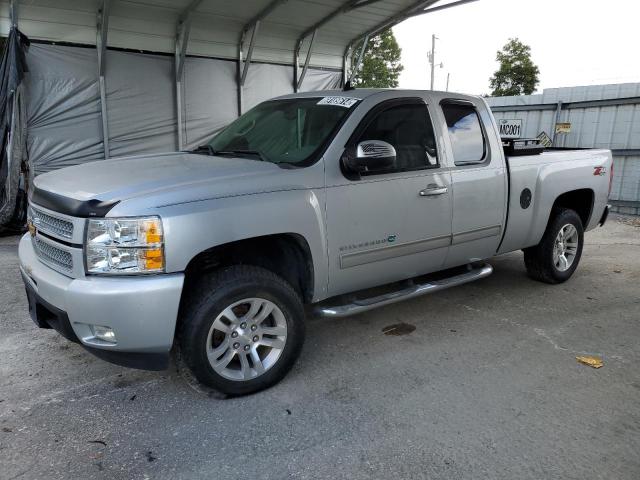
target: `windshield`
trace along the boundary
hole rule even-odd
[[[212,153],[235,153],[239,156],[249,156],[271,162],[302,165],[318,151],[347,114],[351,108],[324,103],[320,98],[296,98],[291,99],[267,101],[258,105],[237,119],[217,135],[209,144]]]

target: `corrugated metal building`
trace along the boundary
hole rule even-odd
[[[613,150],[614,160],[614,178],[611,196],[614,211],[629,214],[640,215],[640,83],[634,83],[545,89],[542,94],[511,97],[495,97],[487,99],[497,119],[522,119],[522,137],[529,138],[537,137],[541,132],[545,132],[553,141],[553,146],[575,148],[607,148]],[[569,133],[555,133],[556,123],[571,123]]]

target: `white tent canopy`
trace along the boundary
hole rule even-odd
[[[5,34],[14,24],[33,41],[27,56],[29,71],[25,80],[27,119],[27,148],[31,170],[36,174],[69,165],[110,157],[194,147],[208,139],[237,116],[261,101],[297,90],[320,90],[340,87],[358,67],[364,49],[353,50],[358,43],[410,17],[474,1],[402,0],[0,0],[0,34]]]
[[[190,30],[186,54],[218,58],[237,59],[239,45],[244,33],[244,50],[248,50],[254,28],[258,26],[254,43],[253,60],[274,63],[294,64],[294,54],[301,44],[305,55],[315,31],[316,35],[310,61],[310,66],[342,68],[345,50],[355,42],[368,34],[374,34],[407,18],[443,8],[436,0],[159,0],[14,0],[21,30],[30,38],[57,42],[96,45],[96,28],[98,12],[102,10],[108,15],[108,31],[106,45],[110,47],[169,53],[175,52],[176,36],[181,26]],[[10,0],[2,0],[0,4],[0,31],[6,32],[10,24],[9,13]],[[457,1],[443,7],[468,2]]]
[[[114,157],[188,149],[209,141],[218,131],[248,109],[265,100],[296,91],[313,91],[339,88],[358,70],[369,38],[410,17],[478,0],[372,0],[0,0],[0,36],[18,27],[32,42],[26,53],[27,73],[11,101],[21,114],[11,124],[12,138],[21,140],[7,154],[6,161],[18,173],[7,178],[11,185],[30,185],[29,177],[67,166]],[[20,211],[21,195],[12,195],[0,209]]]

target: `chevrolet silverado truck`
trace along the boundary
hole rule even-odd
[[[486,258],[523,249],[526,269],[535,280],[556,284],[570,279],[581,258],[584,232],[606,222],[612,169],[610,150],[544,150],[530,140],[503,142],[487,103],[481,98],[444,92],[363,89],[286,95],[260,104],[226,127],[208,143],[192,151],[137,156],[94,162],[40,175],[34,181],[29,203],[28,230],[19,243],[19,259],[31,315],[38,327],[54,329],[101,358],[128,367],[160,370],[168,367],[170,350],[175,347],[199,381],[229,395],[247,394],[274,385],[290,370],[303,345],[306,315],[342,317],[486,277],[493,272]]]

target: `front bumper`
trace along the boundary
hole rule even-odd
[[[27,292],[31,313],[37,325],[43,328],[54,328],[70,340],[78,342],[94,354],[108,361],[131,367],[157,370],[167,368],[169,351],[172,347],[184,278],[183,273],[111,278],[96,276],[89,276],[81,278],[71,278],[57,272],[40,262],[33,248],[29,234],[25,234],[19,244],[20,268]],[[115,333],[116,343],[108,343],[93,336],[92,325],[110,327]]]

